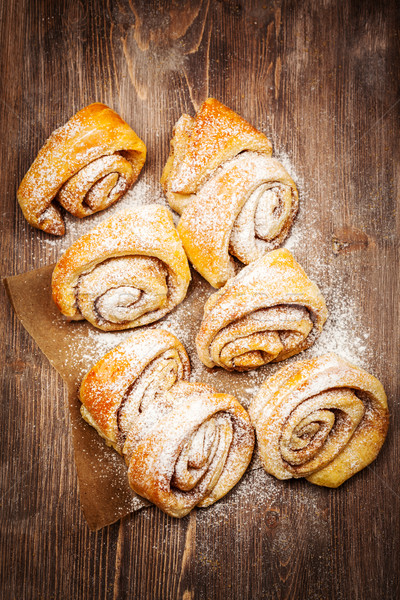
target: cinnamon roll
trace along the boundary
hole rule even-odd
[[[317,286],[312,282],[287,249],[279,249],[270,252],[241,270],[237,276],[229,280],[223,288],[210,296],[205,305],[203,319],[196,340],[197,351],[200,359],[208,367],[220,366],[227,370],[245,371],[256,368],[270,362],[282,361],[304,350],[312,345],[320,333],[327,317],[327,308],[323,297]]]
[[[182,245],[173,224],[171,213],[161,205],[152,205],[121,212],[115,215],[75,242],[65,253],[55,267],[52,278],[53,299],[63,315],[70,319],[77,320],[85,319],[96,327],[105,331],[121,330],[141,326],[158,320],[174,308],[185,297],[190,280],[190,270]]]
[[[64,125],[53,132],[41,150],[20,184],[17,194],[17,198],[26,219],[34,227],[55,235],[64,235],[65,225],[59,210],[52,202],[57,201],[69,212],[75,216],[82,218],[104,209],[117,201],[136,180],[143,166],[146,156],[146,148],[144,143],[118,114],[103,104],[94,103],[79,111]]]
[[[295,183],[280,163],[271,157],[272,147],[268,139],[231,110],[215,100],[210,98],[203,104],[195,118],[183,115],[176,125],[171,146],[171,153],[163,172],[162,183],[171,207],[181,215],[178,231],[189,259],[202,276],[215,287],[220,287],[235,274],[235,264],[230,254],[246,265],[279,246],[287,236],[298,209],[298,193]]]
[[[190,377],[190,362],[184,347],[175,336],[167,331],[159,329],[152,329],[135,333],[101,358],[86,375],[80,387],[81,413],[84,419],[97,430],[107,443],[121,453],[133,422],[148,407],[154,405],[157,395],[169,389],[178,381]]]
[[[124,456],[128,469],[129,483],[135,492],[153,502],[169,515],[183,517],[195,506],[208,506],[224,496],[240,479],[249,464],[254,446],[254,432],[248,414],[235,398],[229,395],[216,393],[209,386],[183,381],[190,373],[189,359],[182,345],[172,334],[162,330],[146,330],[135,334],[104,356],[86,375],[80,388],[81,415],[111,445]]]
[[[372,375],[334,354],[329,354],[309,360],[296,362],[284,367],[265,381],[251,404],[250,415],[256,431],[260,457],[267,472],[280,479],[305,477],[308,481],[321,486],[336,488],[353,475],[371,463],[378,455],[387,433],[389,418],[386,395],[381,383]]]
[[[247,412],[233,396],[215,393],[210,387],[203,384],[180,381],[164,394],[160,401],[164,403],[164,414],[149,411],[136,421],[128,435],[124,450],[129,467],[128,476],[131,487],[135,492],[151,501],[168,514],[175,517],[183,517],[195,507],[207,507],[226,495],[242,477],[251,459],[254,446],[254,432]]]

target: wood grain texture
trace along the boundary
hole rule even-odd
[[[2,325],[2,422],[1,488],[2,500],[0,597],[7,599],[158,599],[209,600],[238,599],[378,600],[400,598],[399,563],[400,516],[399,457],[399,211],[399,143],[399,14],[395,0],[335,1],[258,0],[146,0],[11,1],[0,4],[2,90],[1,95],[2,235],[0,239],[1,276],[19,273],[54,262],[60,256],[59,245],[26,223],[15,199],[16,188],[47,136],[77,110],[96,100],[108,104],[123,116],[148,146],[148,158],[141,179],[155,196],[160,196],[159,178],[166,158],[173,124],[184,111],[192,114],[207,96],[215,96],[270,136],[276,152],[288,154],[295,169],[302,198],[301,219],[313,203],[311,228],[318,232],[321,282],[325,290],[335,289],[339,272],[373,347],[371,371],[381,379],[388,394],[392,419],[388,439],[377,461],[339,490],[317,489],[302,481],[280,482],[269,497],[259,491],[271,481],[260,470],[246,475],[246,481],[213,509],[198,511],[178,522],[155,509],[146,509],[94,534],[89,531],[80,509],[63,384],[13,315],[3,288],[0,308]],[[295,254],[306,270],[316,260],[312,240]]]

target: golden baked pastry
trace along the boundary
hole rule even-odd
[[[220,287],[235,274],[235,264],[230,255],[237,257],[241,262],[248,264],[281,244],[287,236],[298,209],[298,193],[295,183],[280,163],[272,157],[272,146],[268,139],[234,112],[211,97],[204,103],[194,119],[184,114],[174,127],[174,136],[171,143],[171,153],[164,169],[161,181],[170,204],[181,216],[178,226],[178,231],[189,259],[200,274],[215,287]]]
[[[386,395],[382,385],[374,376],[334,354],[329,354],[309,360],[296,362],[284,367],[265,381],[251,404],[250,413],[256,432],[260,456],[266,471],[279,479],[284,479],[304,477],[309,481],[317,485],[336,488],[353,475],[368,465],[376,458],[385,439],[388,427],[389,417]]]
[[[79,111],[64,125],[53,132],[40,151],[21,183],[17,193],[17,198],[26,219],[34,227],[55,235],[63,235],[65,231],[64,221],[53,201],[57,201],[69,212],[75,216],[82,218],[104,209],[117,201],[136,180],[143,166],[146,156],[146,147],[143,142],[120,116],[102,103],[94,103]]]
[[[135,492],[153,502],[169,515],[182,518],[195,506],[208,506],[222,497],[239,481],[249,464],[254,446],[254,432],[248,414],[235,398],[229,395],[215,393],[209,386],[183,381],[190,373],[189,360],[183,347],[174,335],[162,330],[148,329],[133,335],[103,357],[86,375],[80,388],[81,410],[82,416],[111,445],[124,456],[128,467],[129,483]]]
[[[149,411],[136,420],[128,436],[124,449],[129,466],[128,473],[129,482],[135,492],[151,501],[168,514],[175,517],[183,517],[195,507],[207,507],[226,495],[242,477],[251,459],[254,446],[254,432],[247,412],[232,395],[215,393],[212,388],[203,384],[180,381],[164,394],[160,401],[164,403],[164,411]]]
[[[74,320],[85,319],[96,327],[105,331],[121,330],[141,326],[160,319],[184,299],[190,280],[190,270],[182,245],[173,223],[171,214],[164,206],[155,205],[143,206],[116,214],[76,241],[65,253],[55,267],[52,278],[53,299],[63,315]]]
[[[84,419],[97,430],[102,437],[121,454],[127,435],[134,420],[149,406],[154,404],[157,394],[167,390],[178,381],[190,377],[190,362],[184,347],[174,335],[162,329],[151,329],[135,333],[106,354],[92,367],[83,380],[80,388],[81,412]]]
[[[317,286],[312,282],[287,249],[277,249],[266,254],[256,261],[245,267],[220,290],[210,296],[204,307],[204,315],[196,341],[197,351],[200,359],[208,367],[220,366],[225,369],[243,371],[256,368],[270,362],[278,362],[297,354],[312,345],[320,333],[327,317],[327,308],[323,297]]]

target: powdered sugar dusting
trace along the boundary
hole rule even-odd
[[[321,335],[312,347],[287,362],[293,362],[333,351],[368,370],[373,351],[368,344],[369,332],[362,321],[359,303],[352,295],[334,259],[326,260],[326,241],[318,226],[319,211],[314,208],[315,203],[304,182],[299,179],[288,155],[280,152],[277,157],[294,179],[300,191],[301,203],[300,212],[285,243],[312,279],[317,283],[325,298],[329,311],[329,316]],[[328,504],[328,496],[315,487],[304,481],[282,482],[268,475],[260,468],[246,474],[231,493],[209,509],[196,511],[200,523],[214,523],[217,527],[228,520],[233,513],[240,509],[244,520],[250,518],[254,505],[263,503],[273,517],[276,512],[283,523],[287,517],[286,507],[290,505],[292,494],[296,494],[296,505],[303,503],[305,511],[315,514],[316,535],[325,534],[324,519],[319,517]],[[229,373],[220,369],[209,370],[199,361],[194,342],[202,317],[204,303],[214,290],[198,274],[194,273],[186,299],[156,325],[175,334],[185,346],[190,357],[192,368],[191,381],[199,381],[209,384],[218,391],[233,394],[246,408],[265,379],[285,364],[271,364],[247,373]],[[121,209],[139,205],[149,205],[155,202],[166,205],[160,188],[141,179],[119,202],[108,210],[81,221],[67,215],[67,235],[61,239],[45,239],[42,244],[51,251],[56,250],[60,255],[76,239],[102,221]],[[83,377],[87,370],[105,353],[130,335],[132,331],[105,333],[89,328],[81,358],[77,358],[75,352],[68,360],[69,368]],[[276,536],[275,541],[277,551],[285,545],[285,540]],[[257,461],[252,467],[257,467]]]
[[[329,312],[329,316],[322,333],[315,344],[298,358],[306,358],[330,352],[334,352],[354,363],[368,370],[373,356],[373,348],[367,343],[370,336],[369,328],[363,323],[360,301],[352,295],[347,282],[344,278],[344,274],[331,250],[319,226],[320,211],[315,209],[315,200],[305,181],[300,179],[291,163],[288,154],[280,152],[278,156],[283,165],[291,172],[300,190],[301,206],[298,216],[292,228],[291,234],[285,242],[283,246],[290,250],[305,269],[308,275],[319,287],[325,299]],[[303,257],[307,260],[307,266],[303,262]]]

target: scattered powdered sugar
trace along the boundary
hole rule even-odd
[[[324,265],[322,265],[319,256],[325,242],[321,231],[318,225],[319,217],[319,211],[314,210],[315,205],[315,201],[312,196],[305,181],[298,175],[292,163],[288,154],[281,151],[275,155],[294,180],[299,190],[300,202],[299,212],[294,222],[288,237],[284,242],[283,246],[296,254],[297,250],[307,248],[307,254],[311,254],[312,259],[313,271],[306,269],[308,275],[312,278],[316,277],[324,272]]]
[[[314,208],[315,203],[304,182],[299,179],[288,155],[280,151],[276,156],[297,184],[300,192],[300,212],[284,245],[290,250],[304,267],[307,273],[320,288],[326,300],[329,311],[329,317],[320,336],[311,348],[285,362],[285,363],[333,352],[367,369],[373,352],[368,343],[369,334],[362,322],[358,300],[352,296],[334,260],[324,260],[327,251],[326,243],[318,226],[320,215]],[[268,527],[275,530],[275,519],[282,527],[276,526],[278,532],[273,541],[278,551],[287,543],[285,536],[291,521],[287,508],[292,502],[292,495],[296,495],[296,506],[315,516],[315,536],[324,535],[326,522],[321,516],[323,510],[327,509],[328,497],[317,488],[304,481],[281,482],[265,473],[256,462],[234,489],[224,498],[207,510],[197,510],[197,517],[199,524],[219,526],[228,521],[233,513],[241,510],[241,520],[249,519],[256,506],[263,504],[268,512],[265,522],[260,522],[260,528]],[[197,274],[193,272],[193,280],[185,300],[163,319],[151,326],[165,329],[175,334],[185,347],[190,357],[192,369],[191,380],[209,384],[218,391],[233,394],[247,409],[252,398],[266,378],[281,368],[282,364],[271,364],[256,370],[245,373],[228,372],[221,369],[208,370],[199,360],[195,344],[195,338],[201,323],[204,303],[214,290]],[[66,235],[61,239],[44,239],[43,244],[52,256],[57,251],[57,258],[79,237],[107,218],[125,208],[156,203],[166,205],[161,189],[141,178],[121,199],[118,203],[108,209],[107,214],[99,213],[81,221],[66,214]],[[104,354],[131,335],[132,331],[106,333],[89,328],[83,354],[78,364],[71,355],[70,366],[78,371],[80,377]],[[118,465],[122,464],[117,455]]]
[[[80,345],[79,350],[79,355],[76,351],[75,344],[71,344],[62,350],[65,355],[64,364],[70,368],[76,375],[77,381],[81,381],[91,367],[105,354],[113,348],[124,341],[128,337],[132,335],[132,331],[110,332],[111,333],[103,332],[88,327],[85,337],[85,344]]]
[[[359,299],[353,296],[335,257],[332,253],[329,239],[329,248],[319,226],[320,212],[315,209],[315,201],[306,183],[299,178],[287,154],[280,152],[278,158],[292,176],[300,190],[300,211],[290,234],[283,246],[290,250],[305,269],[308,275],[319,287],[325,299],[329,313],[326,323],[320,336],[314,345],[299,357],[294,359],[311,357],[330,352],[334,352],[353,363],[368,369],[373,355],[373,350],[368,343],[370,333],[363,323]],[[307,261],[307,267],[302,262],[303,255]]]
[[[87,348],[92,349],[88,356],[101,356],[117,345],[123,342],[128,337],[132,335],[132,331],[109,332],[103,332],[92,329],[89,329],[87,335],[87,341],[88,339]]]
[[[284,507],[296,489],[298,493],[299,488],[307,489],[308,483],[290,480],[285,482],[277,479],[268,474],[261,467],[246,473],[242,479],[228,495],[214,504],[210,511],[197,510],[197,521],[205,523],[212,519],[213,524],[218,526],[228,521],[234,513],[240,510],[241,518],[250,518],[253,512],[258,512],[260,504],[264,506],[265,510],[278,512],[274,517],[283,516],[285,511]],[[311,512],[317,512],[319,503],[317,496],[312,497],[307,494],[301,493],[295,496],[299,506],[303,505]],[[265,528],[266,522],[262,520],[259,524],[260,529]],[[278,524],[274,518],[274,525]]]
[[[364,328],[358,313],[359,307],[354,299],[346,294],[339,286],[336,290],[328,289],[325,295],[330,313],[324,328],[320,336],[316,342],[307,352],[307,357],[316,356],[330,352],[333,352],[348,360],[353,363],[368,369],[373,356],[373,348],[368,344],[369,332]]]
[[[221,544],[225,538],[227,526],[231,530],[242,552],[252,552],[257,539],[267,540],[268,547],[264,551],[279,556],[284,564],[288,557],[296,553],[296,545],[299,539],[307,545],[309,556],[317,559],[320,546],[330,549],[332,542],[330,519],[330,491],[312,486],[304,480],[279,481],[266,473],[262,468],[246,473],[236,486],[224,497],[208,508],[195,509],[195,521],[191,515],[184,518],[193,534],[186,549],[196,552],[196,569],[224,573],[221,563]],[[174,520],[164,515],[163,527],[164,535],[154,539],[153,549],[161,553],[169,536],[174,534]],[[152,521],[154,508],[140,511],[140,520]],[[136,518],[128,522],[128,527],[136,527]],[[257,533],[262,536],[257,538]]]
[[[301,354],[290,358],[285,364],[332,352],[352,362],[368,369],[372,356],[372,351],[368,344],[369,334],[362,321],[358,299],[353,297],[334,259],[325,262],[321,257],[326,249],[326,242],[318,228],[318,214],[313,208],[314,200],[300,189],[301,197],[301,211],[285,244],[302,263],[301,256],[307,255],[307,273],[318,285],[326,300],[329,312],[328,319],[320,336],[312,347]],[[319,538],[325,529],[328,536],[327,520],[323,516],[329,508],[328,496],[320,489],[304,481],[281,482],[265,473],[257,462],[230,493],[209,509],[197,511],[197,523],[212,524],[217,527],[230,519],[239,508],[244,521],[260,503],[273,512],[275,507],[279,516],[291,521],[284,507],[291,502],[291,496],[295,493],[297,506],[304,505],[303,509],[315,523],[314,535]],[[201,306],[214,290],[196,274],[193,288],[187,299],[163,320],[159,325],[173,332],[184,344],[191,358],[192,370],[191,380],[211,384],[217,391],[235,394],[246,407],[265,379],[282,367],[282,363],[272,364],[247,373],[228,373],[220,369],[207,370],[197,357],[194,340],[202,318]],[[292,166],[288,157],[281,154],[279,158],[301,189],[303,187]],[[282,527],[274,542],[278,548],[284,546],[287,527]],[[265,523],[260,523],[260,528],[265,527]]]

